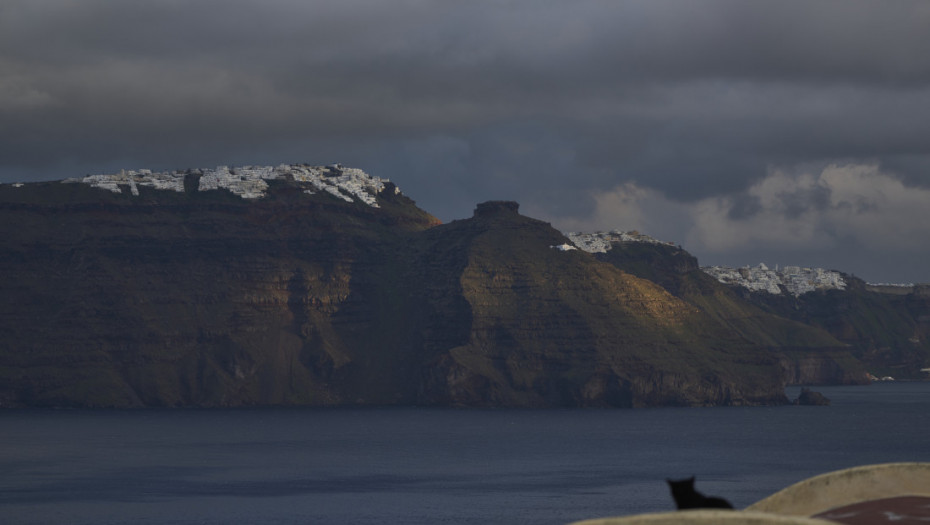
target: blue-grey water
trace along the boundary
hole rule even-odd
[[[896,461],[930,461],[930,383],[884,383],[863,387],[818,387],[834,403],[828,407],[717,408],[617,410],[464,410],[409,408],[369,409],[302,409],[75,411],[0,411],[0,522],[8,524],[385,524],[560,524],[587,518],[673,509],[664,478],[697,475],[699,491],[726,497],[740,508],[799,480],[823,472],[863,464]]]

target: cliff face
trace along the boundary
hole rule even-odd
[[[813,352],[805,351],[793,352],[789,351],[780,354],[779,361],[783,371],[785,380],[788,384],[803,385],[867,384],[868,380],[863,370],[863,364],[843,350]]]
[[[473,218],[442,225],[387,183],[366,186],[367,196],[319,188],[344,175],[337,169],[260,180],[221,170],[173,175],[174,192],[145,186],[153,177],[91,180],[100,185],[49,183],[0,188],[0,329],[0,404],[5,406],[188,406],[399,404],[474,406],[632,406],[784,403],[784,377],[816,376],[810,371],[794,373],[792,365],[838,343],[822,331],[744,308],[729,292],[697,277],[692,259],[682,253],[667,259],[657,252],[645,267],[656,269],[666,260],[672,271],[649,276],[662,286],[584,251],[555,249],[567,240],[548,224],[518,215],[516,203],[484,203]],[[239,191],[197,191],[206,175],[212,187],[226,185]],[[361,187],[350,176],[344,183],[352,192]]]
[[[378,343],[372,335],[394,320],[396,310],[380,303],[381,280],[391,276],[393,252],[404,247],[410,234],[439,223],[404,197],[385,190],[379,195],[380,209],[323,194],[309,195],[293,181],[271,181],[268,197],[250,202],[225,191],[176,193],[139,187],[140,195],[114,194],[81,184],[45,184],[1,188],[0,223],[3,230],[0,251],[3,339],[0,343],[0,401],[4,405],[121,406],[284,404],[332,404],[352,402],[393,402],[402,393],[379,381],[358,384],[383,356],[372,350]],[[389,376],[402,380],[401,371],[391,370]]]

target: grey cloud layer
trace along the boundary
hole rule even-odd
[[[241,163],[344,162],[395,180],[424,207],[446,220],[467,215],[477,200],[512,197],[556,223],[594,223],[598,196],[629,183],[658,192],[670,202],[695,203],[726,194],[735,203],[727,212],[731,221],[747,221],[759,208],[747,190],[777,169],[791,171],[842,163],[877,165],[911,186],[930,186],[930,59],[930,4],[924,1],[789,0],[777,2],[715,1],[511,1],[507,2],[211,0],[149,2],[8,0],[0,8],[0,181],[53,178],[126,167],[171,168]],[[819,203],[817,195],[796,194],[782,213],[799,215]]]

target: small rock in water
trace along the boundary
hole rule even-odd
[[[798,398],[792,404],[799,405],[826,406],[830,405],[830,400],[819,392],[813,391],[808,388],[802,388]]]

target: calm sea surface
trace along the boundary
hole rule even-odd
[[[798,480],[823,472],[863,464],[896,461],[930,461],[930,383],[886,383],[863,387],[817,387],[834,402],[830,407],[729,408],[597,410],[297,409],[94,411],[0,411],[0,522],[8,524],[252,524],[330,523],[337,524],[428,524],[441,523],[560,524],[584,518],[673,509],[664,478],[697,475],[699,491],[725,497],[741,508]]]

